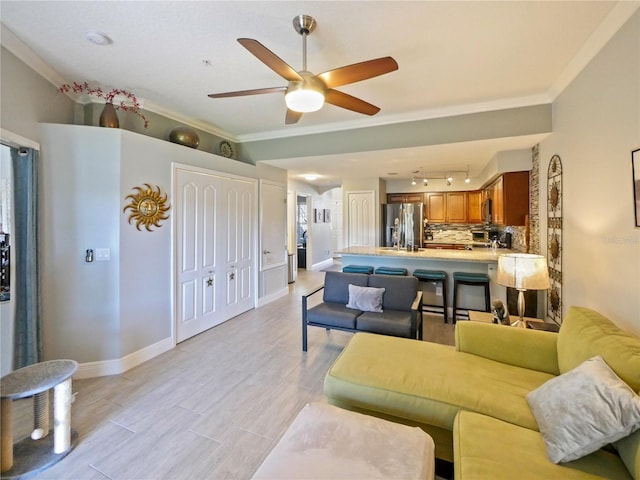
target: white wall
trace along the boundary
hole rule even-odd
[[[123,212],[133,188],[147,183],[171,194],[171,163],[177,162],[257,179],[258,167],[120,129],[64,125],[44,124],[41,133],[43,209],[42,215],[43,249],[43,315],[45,358],[72,358],[82,363],[119,359],[170,338],[172,333],[172,267],[171,220],[150,232],[128,224],[128,214]],[[87,248],[110,248],[111,261],[85,263],[84,254]],[[286,171],[279,169],[262,167],[265,176],[286,182]],[[275,288],[286,289],[286,275],[281,275]]]
[[[541,187],[540,191],[542,252],[546,252],[547,171],[551,155],[558,154],[563,162],[563,215],[564,219],[563,264],[563,313],[571,304],[592,308],[607,316],[621,327],[640,335],[640,229],[634,227],[633,189],[631,163],[631,151],[640,147],[640,11],[636,13],[553,103],[553,134],[540,144]]]
[[[313,217],[313,213],[314,209],[327,209],[331,210],[333,205],[332,198],[332,190],[320,193],[311,185],[301,182],[292,181],[290,180],[287,187],[288,191],[294,193],[293,198],[299,195],[310,197],[310,207],[308,199],[309,217],[309,222],[307,252],[307,269],[311,270],[316,266],[321,266],[326,262],[331,260],[333,256],[332,222],[322,222],[316,223]],[[295,231],[295,223],[291,226]]]

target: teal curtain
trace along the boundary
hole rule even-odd
[[[42,361],[42,334],[39,266],[38,191],[38,152],[32,149],[24,148],[17,149],[11,148],[13,176],[14,202],[14,225],[15,229],[12,242],[15,253],[15,276],[13,301],[15,306],[14,345],[14,370]]]

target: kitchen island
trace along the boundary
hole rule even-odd
[[[447,272],[448,278],[448,290],[447,294],[449,313],[449,318],[452,318],[453,272],[485,273],[490,277],[490,285],[491,301],[499,299],[506,303],[506,288],[497,284],[495,280],[498,258],[501,254],[516,253],[512,250],[501,248],[495,249],[481,247],[468,250],[429,248],[412,251],[390,247],[371,247],[351,246],[336,253],[341,254],[343,266],[350,265],[359,265],[377,267],[396,267],[407,268],[409,275],[416,269],[439,270]],[[458,308],[471,308],[475,310],[484,310],[484,289],[465,286],[460,286]],[[424,304],[442,304],[442,293],[436,285],[429,283],[423,283]]]

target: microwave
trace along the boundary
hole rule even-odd
[[[489,239],[489,236],[487,231],[473,231],[472,234],[472,238],[473,242],[476,242],[487,243]]]

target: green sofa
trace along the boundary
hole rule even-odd
[[[622,380],[636,392],[640,391],[640,339],[620,329],[600,314],[585,308],[571,307],[558,333],[507,327],[477,322],[458,322],[456,326],[456,347],[451,347],[428,342],[359,333],[354,336],[326,375],[324,389],[329,403],[351,410],[422,428],[433,437],[436,445],[436,457],[454,462],[455,479],[594,479],[599,478],[640,480],[640,431],[580,459],[557,465],[548,460],[544,444],[535,418],[526,400],[526,395],[551,379],[570,370],[596,355],[600,355]]]

